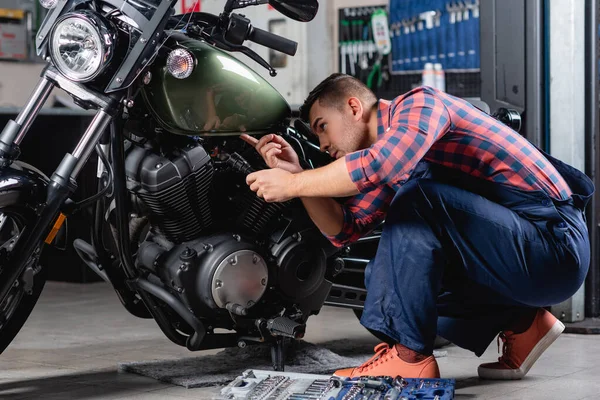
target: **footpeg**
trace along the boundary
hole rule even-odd
[[[278,317],[267,321],[267,330],[274,336],[279,336],[291,338],[295,339],[299,339],[303,338],[306,330],[306,325],[298,323],[288,318],[284,317]]]

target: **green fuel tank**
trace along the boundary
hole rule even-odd
[[[286,118],[291,116],[290,106],[277,90],[245,64],[223,51],[202,41],[191,39],[184,35],[177,33],[172,36],[167,45],[172,50],[179,48],[188,50],[194,58],[195,67],[191,75],[184,79],[177,79],[168,72],[166,64],[167,57],[162,57],[157,60],[151,70],[152,74],[151,82],[142,89],[142,95],[150,111],[164,129],[172,133],[193,136],[230,135],[242,132],[254,133],[271,132],[281,127]]]

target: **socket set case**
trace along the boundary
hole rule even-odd
[[[418,399],[429,400],[450,400],[454,398],[455,380],[451,379],[421,379],[381,377],[375,377],[347,379],[321,375],[255,370],[248,370],[221,390],[221,399],[234,400],[414,400]]]

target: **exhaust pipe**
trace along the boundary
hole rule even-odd
[[[85,241],[81,239],[77,239],[73,241],[73,246],[77,253],[84,263],[106,282],[111,283],[105,271],[101,267],[99,261],[98,256],[93,246]]]
[[[197,318],[173,295],[163,288],[143,278],[138,278],[129,282],[131,285],[138,290],[142,290],[156,297],[164,302],[176,312],[184,321],[190,325],[195,332],[187,338],[186,347],[191,351],[195,351],[200,350],[203,341],[206,334],[206,330],[202,322]]]

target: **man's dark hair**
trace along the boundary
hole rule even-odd
[[[341,111],[343,108],[345,100],[350,97],[357,97],[362,101],[364,106],[370,107],[378,101],[375,94],[362,82],[358,79],[349,75],[338,73],[334,73],[324,80],[310,92],[304,103],[300,108],[300,118],[309,124],[309,113],[312,106],[317,100],[321,104],[325,103],[329,106],[334,107]]]

